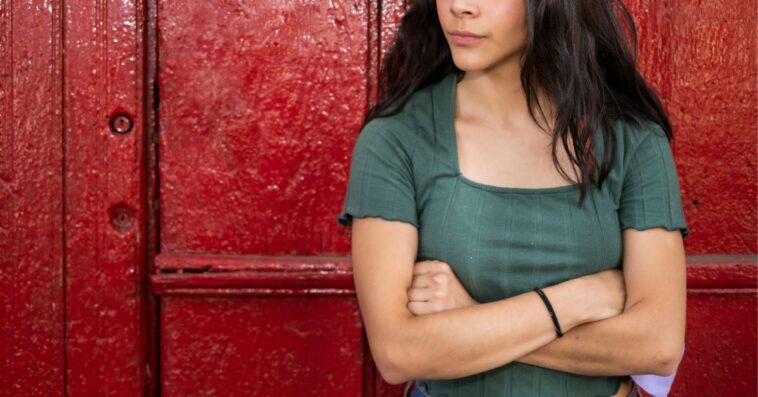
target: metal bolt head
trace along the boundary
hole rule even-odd
[[[120,135],[128,134],[132,130],[133,124],[131,117],[125,114],[117,114],[112,117],[110,121],[110,127],[111,131],[115,134]]]

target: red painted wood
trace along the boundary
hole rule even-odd
[[[756,215],[757,173],[756,162],[758,99],[756,22],[758,18],[758,3],[735,0],[703,1],[677,1],[673,8],[671,57],[672,63],[670,70],[672,92],[669,110],[681,137],[675,148],[682,174],[683,194],[687,201],[693,237],[690,246],[690,254],[755,254],[758,246]]]
[[[66,360],[66,396],[139,396],[145,392],[147,367],[145,286],[146,180],[146,143],[143,114],[145,101],[144,72],[144,35],[145,7],[143,2],[126,0],[94,3],[72,0],[65,2],[65,13],[61,10],[65,41],[64,73],[62,83],[65,88],[63,115],[65,141],[63,145],[65,186],[64,195],[65,230]],[[120,113],[124,116],[116,130],[123,133],[114,133],[109,122]],[[131,130],[118,127],[128,127],[128,119],[133,123]]]
[[[711,256],[688,258],[688,282],[687,327],[685,333],[686,353],[680,365],[671,397],[696,395],[711,396],[753,396],[758,384],[756,377],[758,366],[756,359],[758,332],[757,292],[758,284],[756,257],[736,257]]]
[[[290,396],[315,395],[362,396],[363,333],[360,323],[356,321],[358,308],[355,300],[348,297],[288,297],[274,298],[236,297],[213,298],[200,297],[162,297],[161,323],[164,324],[161,341],[161,353],[164,365],[162,373],[162,396],[260,396],[273,395]]]
[[[375,371],[361,325],[349,269],[350,231],[336,224],[348,177],[349,158],[362,114],[374,96],[379,60],[391,42],[404,9],[402,1],[353,0],[280,2],[96,1],[0,1],[0,341],[0,396],[156,395],[158,382],[167,395],[264,395],[275,389],[288,396],[302,391],[299,385],[318,385],[334,395],[398,395],[403,387],[387,385]],[[689,295],[686,354],[672,395],[754,395],[756,388],[756,133],[757,104],[756,3],[733,0],[628,0],[640,29],[641,68],[662,96],[675,128],[674,149],[691,236],[687,239]],[[107,122],[119,111],[133,120],[133,129],[124,135],[112,135]],[[149,292],[160,295],[162,310],[160,336],[155,327],[155,301]],[[162,380],[156,380],[159,342]],[[160,224],[152,216],[160,202]],[[155,271],[150,263],[159,251]]]
[[[711,256],[701,257],[693,256],[688,258],[688,280],[687,284],[688,288],[691,292],[700,290],[709,291],[736,289],[748,290],[758,288],[756,282],[758,279],[758,268],[755,256]]]
[[[746,290],[732,289],[724,291],[688,295],[686,341],[687,349],[679,370],[678,377],[672,390],[672,396],[689,396],[693,395],[712,396],[754,396],[756,389],[756,352],[758,348],[756,341],[756,294],[755,288]]]
[[[296,270],[292,269],[280,271],[241,271],[222,273],[198,273],[162,274],[152,279],[153,291],[158,294],[167,295],[197,295],[226,294],[228,290],[234,290],[235,294],[256,295],[306,295],[305,298],[321,295],[354,295],[352,273],[317,270]]]
[[[44,7],[41,1],[0,2],[0,396],[64,396],[64,259],[63,254],[64,232],[61,228],[64,184],[62,172],[63,163],[62,142],[61,42],[62,36],[60,25],[61,2],[49,2]]]
[[[341,265],[329,264],[317,258],[339,243],[348,248],[344,233],[335,222],[333,200],[343,188],[344,171],[368,97],[369,52],[378,36],[376,6],[364,0],[287,2],[158,2],[158,79],[160,90],[160,253],[156,263],[161,272],[152,278],[155,293],[161,293],[161,393],[166,396],[201,395],[279,395],[324,394],[360,396],[365,388],[366,343],[344,258]],[[266,269],[253,263],[228,262],[229,254],[267,256],[308,255],[311,259]]]
[[[204,255],[176,255],[162,254],[155,258],[155,267],[164,272],[188,270],[189,271],[227,272],[239,270],[277,271],[300,270],[313,270],[342,272],[349,271],[351,266],[344,257],[312,256],[295,256],[225,255],[226,256],[208,254]]]
[[[640,67],[662,97],[674,125],[675,138],[673,148],[679,173],[685,214],[692,233],[685,242],[689,255],[722,254],[737,255],[754,254],[758,250],[757,215],[756,198],[758,187],[756,180],[758,135],[755,127],[758,116],[758,94],[756,38],[757,3],[736,0],[696,1],[663,0],[630,0],[629,4],[640,28]]]
[[[158,2],[160,109],[161,252],[194,252],[319,255],[332,250],[338,236],[334,202],[343,190],[344,171],[367,98],[368,2],[355,0],[315,1],[293,2],[196,2],[164,1]]]
[[[149,143],[145,145],[146,155],[146,171],[144,188],[146,192],[147,212],[145,230],[146,275],[151,275],[155,273],[154,259],[158,253],[159,245],[159,214],[158,209],[159,200],[158,196],[160,185],[158,179],[158,113],[159,93],[157,81],[158,64],[157,59],[157,0],[146,0],[145,5],[145,68],[144,85],[145,89],[144,118],[145,138]],[[150,291],[149,276],[141,279],[145,301],[145,344],[144,353],[146,357],[145,364],[145,387],[144,396],[158,396],[160,392],[160,379],[158,379],[159,357],[159,339],[160,335],[159,320],[160,301],[158,297]]]
[[[20,1],[0,3],[0,158],[0,341],[0,396],[142,395],[145,381],[144,296],[146,290],[144,264],[144,144],[142,112],[144,103],[142,38],[145,18],[143,3],[126,1],[91,4],[74,0],[65,2]],[[113,135],[108,122],[119,113],[126,115],[114,127],[125,134]],[[133,123],[132,130],[124,130],[130,118]]]

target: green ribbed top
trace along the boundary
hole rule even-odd
[[[629,227],[641,230],[654,227],[663,227],[669,230],[680,229],[685,238],[689,233],[682,207],[678,178],[671,147],[662,129],[653,123],[643,123],[638,127],[619,122],[615,123],[616,157],[610,174],[600,190],[592,186],[582,206],[578,206],[579,189],[577,184],[545,188],[524,188],[493,186],[473,181],[461,175],[458,165],[454,123],[456,77],[451,73],[438,82],[417,91],[399,114],[370,121],[360,132],[354,147],[344,205],[337,219],[341,225],[351,226],[353,217],[372,216],[407,222],[416,226],[420,235],[417,261],[436,259],[449,263],[473,298],[482,303],[498,300],[588,274],[622,266],[622,230]],[[439,380],[425,379],[430,394],[440,397],[611,396],[617,391],[623,376],[585,376],[513,362],[485,372],[457,379]],[[602,133],[596,133],[596,159],[602,159]]]

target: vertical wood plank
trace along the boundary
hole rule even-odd
[[[138,396],[144,392],[146,367],[145,310],[145,224],[146,212],[145,185],[144,86],[144,41],[145,6],[139,1],[103,0],[93,2],[74,0],[66,2],[65,25],[65,107],[64,118],[65,128],[64,157],[66,230],[67,388],[68,395]]]
[[[61,97],[61,1],[0,1],[0,396],[64,396],[64,271],[62,215],[63,168]]]

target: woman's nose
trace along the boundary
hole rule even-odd
[[[469,0],[450,0],[450,10],[454,15],[458,17],[471,16],[475,16],[478,12],[478,8],[475,1]]]

